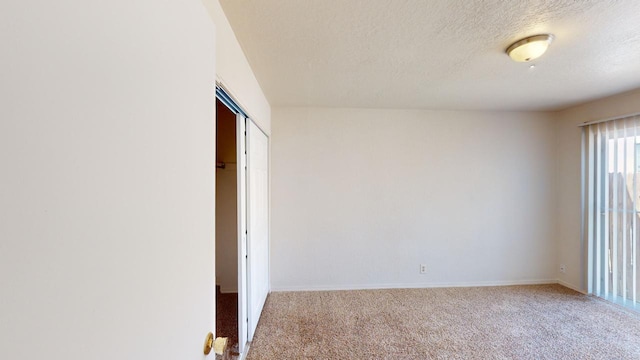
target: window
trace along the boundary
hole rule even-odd
[[[637,246],[640,242],[639,232],[640,228],[640,115],[593,124],[585,127],[585,148],[587,157],[585,165],[585,234],[588,242],[589,284],[589,292],[615,302],[639,309],[640,283]]]

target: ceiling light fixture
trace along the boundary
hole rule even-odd
[[[517,62],[528,62],[542,56],[546,51],[550,44],[554,39],[553,34],[542,34],[528,37],[515,42],[506,49],[506,53],[511,57],[511,59]]]

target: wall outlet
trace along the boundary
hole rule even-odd
[[[559,268],[561,273],[566,273],[566,265],[562,264],[561,264]]]
[[[426,274],[427,272],[427,265],[425,264],[421,264],[420,267],[420,274]]]

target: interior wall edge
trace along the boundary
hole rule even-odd
[[[587,294],[588,294],[582,287],[578,286],[575,285],[565,281],[558,279],[557,282],[559,284],[570,289],[581,293],[586,295]]]

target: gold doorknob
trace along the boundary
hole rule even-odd
[[[213,348],[214,342],[213,334],[210,332],[209,332],[206,337],[204,347],[204,354],[207,355],[211,352],[212,348]]]

